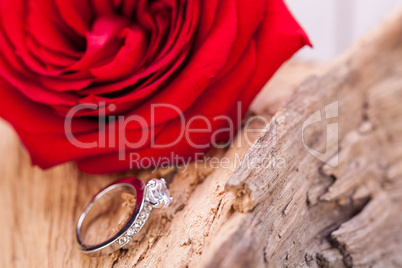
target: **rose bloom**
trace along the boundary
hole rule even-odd
[[[126,170],[136,166],[142,158],[160,158],[175,155],[186,159],[193,158],[196,153],[205,153],[212,145],[211,133],[217,142],[227,142],[231,137],[229,131],[218,131],[229,128],[236,129],[239,119],[236,115],[240,106],[243,117],[252,100],[281,64],[300,48],[309,43],[308,38],[292,16],[282,0],[155,0],[151,1],[139,0],[0,0],[0,115],[12,125],[29,152],[33,164],[46,168],[68,161],[75,161],[80,169],[89,173],[106,173]],[[204,132],[191,131],[183,137],[182,118],[190,119],[196,116],[200,117],[192,122],[191,129],[201,128]],[[131,154],[140,156],[133,161]],[[216,121],[217,116],[225,116]]]

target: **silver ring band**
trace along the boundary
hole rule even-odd
[[[76,238],[77,246],[81,252],[93,256],[99,256],[109,254],[125,246],[133,237],[137,233],[138,233],[147,220],[152,209],[169,206],[172,200],[167,189],[164,179],[154,179],[150,181],[146,185],[140,180],[136,178],[124,178],[113,183],[106,187],[93,197],[79,218],[76,229]],[[86,219],[91,210],[96,203],[99,205],[102,199],[105,195],[119,187],[128,187],[136,192],[136,203],[130,216],[121,229],[111,237],[105,241],[94,245],[88,245],[84,243],[82,237],[85,232],[86,226]]]

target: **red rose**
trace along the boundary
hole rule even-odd
[[[225,141],[231,137],[228,132],[216,132],[223,128],[234,127],[226,120],[214,120],[218,115],[231,117],[237,124],[237,104],[240,100],[243,115],[253,98],[282,63],[300,48],[309,42],[304,32],[290,14],[282,0],[229,0],[225,1],[207,0],[199,1],[145,0],[18,0],[12,1],[0,0],[1,6],[0,13],[0,115],[12,124],[29,152],[33,163],[45,168],[71,160],[75,160],[81,170],[91,173],[102,173],[126,170],[139,164],[140,159],[178,156],[188,158],[205,151],[211,146],[211,134],[216,133],[214,140]],[[182,138],[182,118],[189,120],[197,116],[205,118],[191,121],[191,128],[203,128],[205,132],[189,132]]]

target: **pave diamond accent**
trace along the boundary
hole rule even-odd
[[[129,240],[128,237],[124,236],[122,237],[118,240],[118,244],[121,246],[125,245]]]
[[[129,229],[129,231],[128,229],[126,234],[129,236],[133,236],[136,232],[136,230],[132,228]]]
[[[168,207],[173,199],[170,196],[169,192],[164,179],[153,179],[148,182],[146,190],[146,200],[150,203],[151,203],[153,207],[161,207],[163,203],[163,207]]]
[[[147,214],[149,215],[152,210],[152,206],[150,204],[146,203],[145,204],[142,211]]]
[[[150,213],[152,209],[149,204],[144,204],[143,208],[140,211],[136,219],[131,227],[126,231],[125,235],[118,239],[117,242],[121,247],[128,243],[132,238],[135,234],[139,232],[145,223],[146,219],[148,218]]]
[[[145,192],[145,199],[142,204],[140,211],[139,211],[135,220],[128,230],[116,241],[119,246],[122,247],[130,241],[133,237],[133,236],[139,232],[145,223],[149,216],[153,208],[159,207],[163,206],[166,207],[170,205],[172,201],[164,179],[154,179],[148,182]]]
[[[140,215],[140,218],[144,221],[147,219],[148,215],[146,213],[142,212]]]

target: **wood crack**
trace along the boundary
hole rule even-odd
[[[338,224],[330,233],[326,238],[332,247],[338,249],[340,253],[342,256],[345,267],[349,268],[353,267],[353,258],[351,254],[347,249],[347,245],[338,241],[336,237],[332,235],[333,232],[339,229],[342,224],[347,222],[349,221],[361,212],[369,203],[371,199],[371,196],[369,196],[360,204],[355,206],[354,210],[351,216],[347,218]]]

